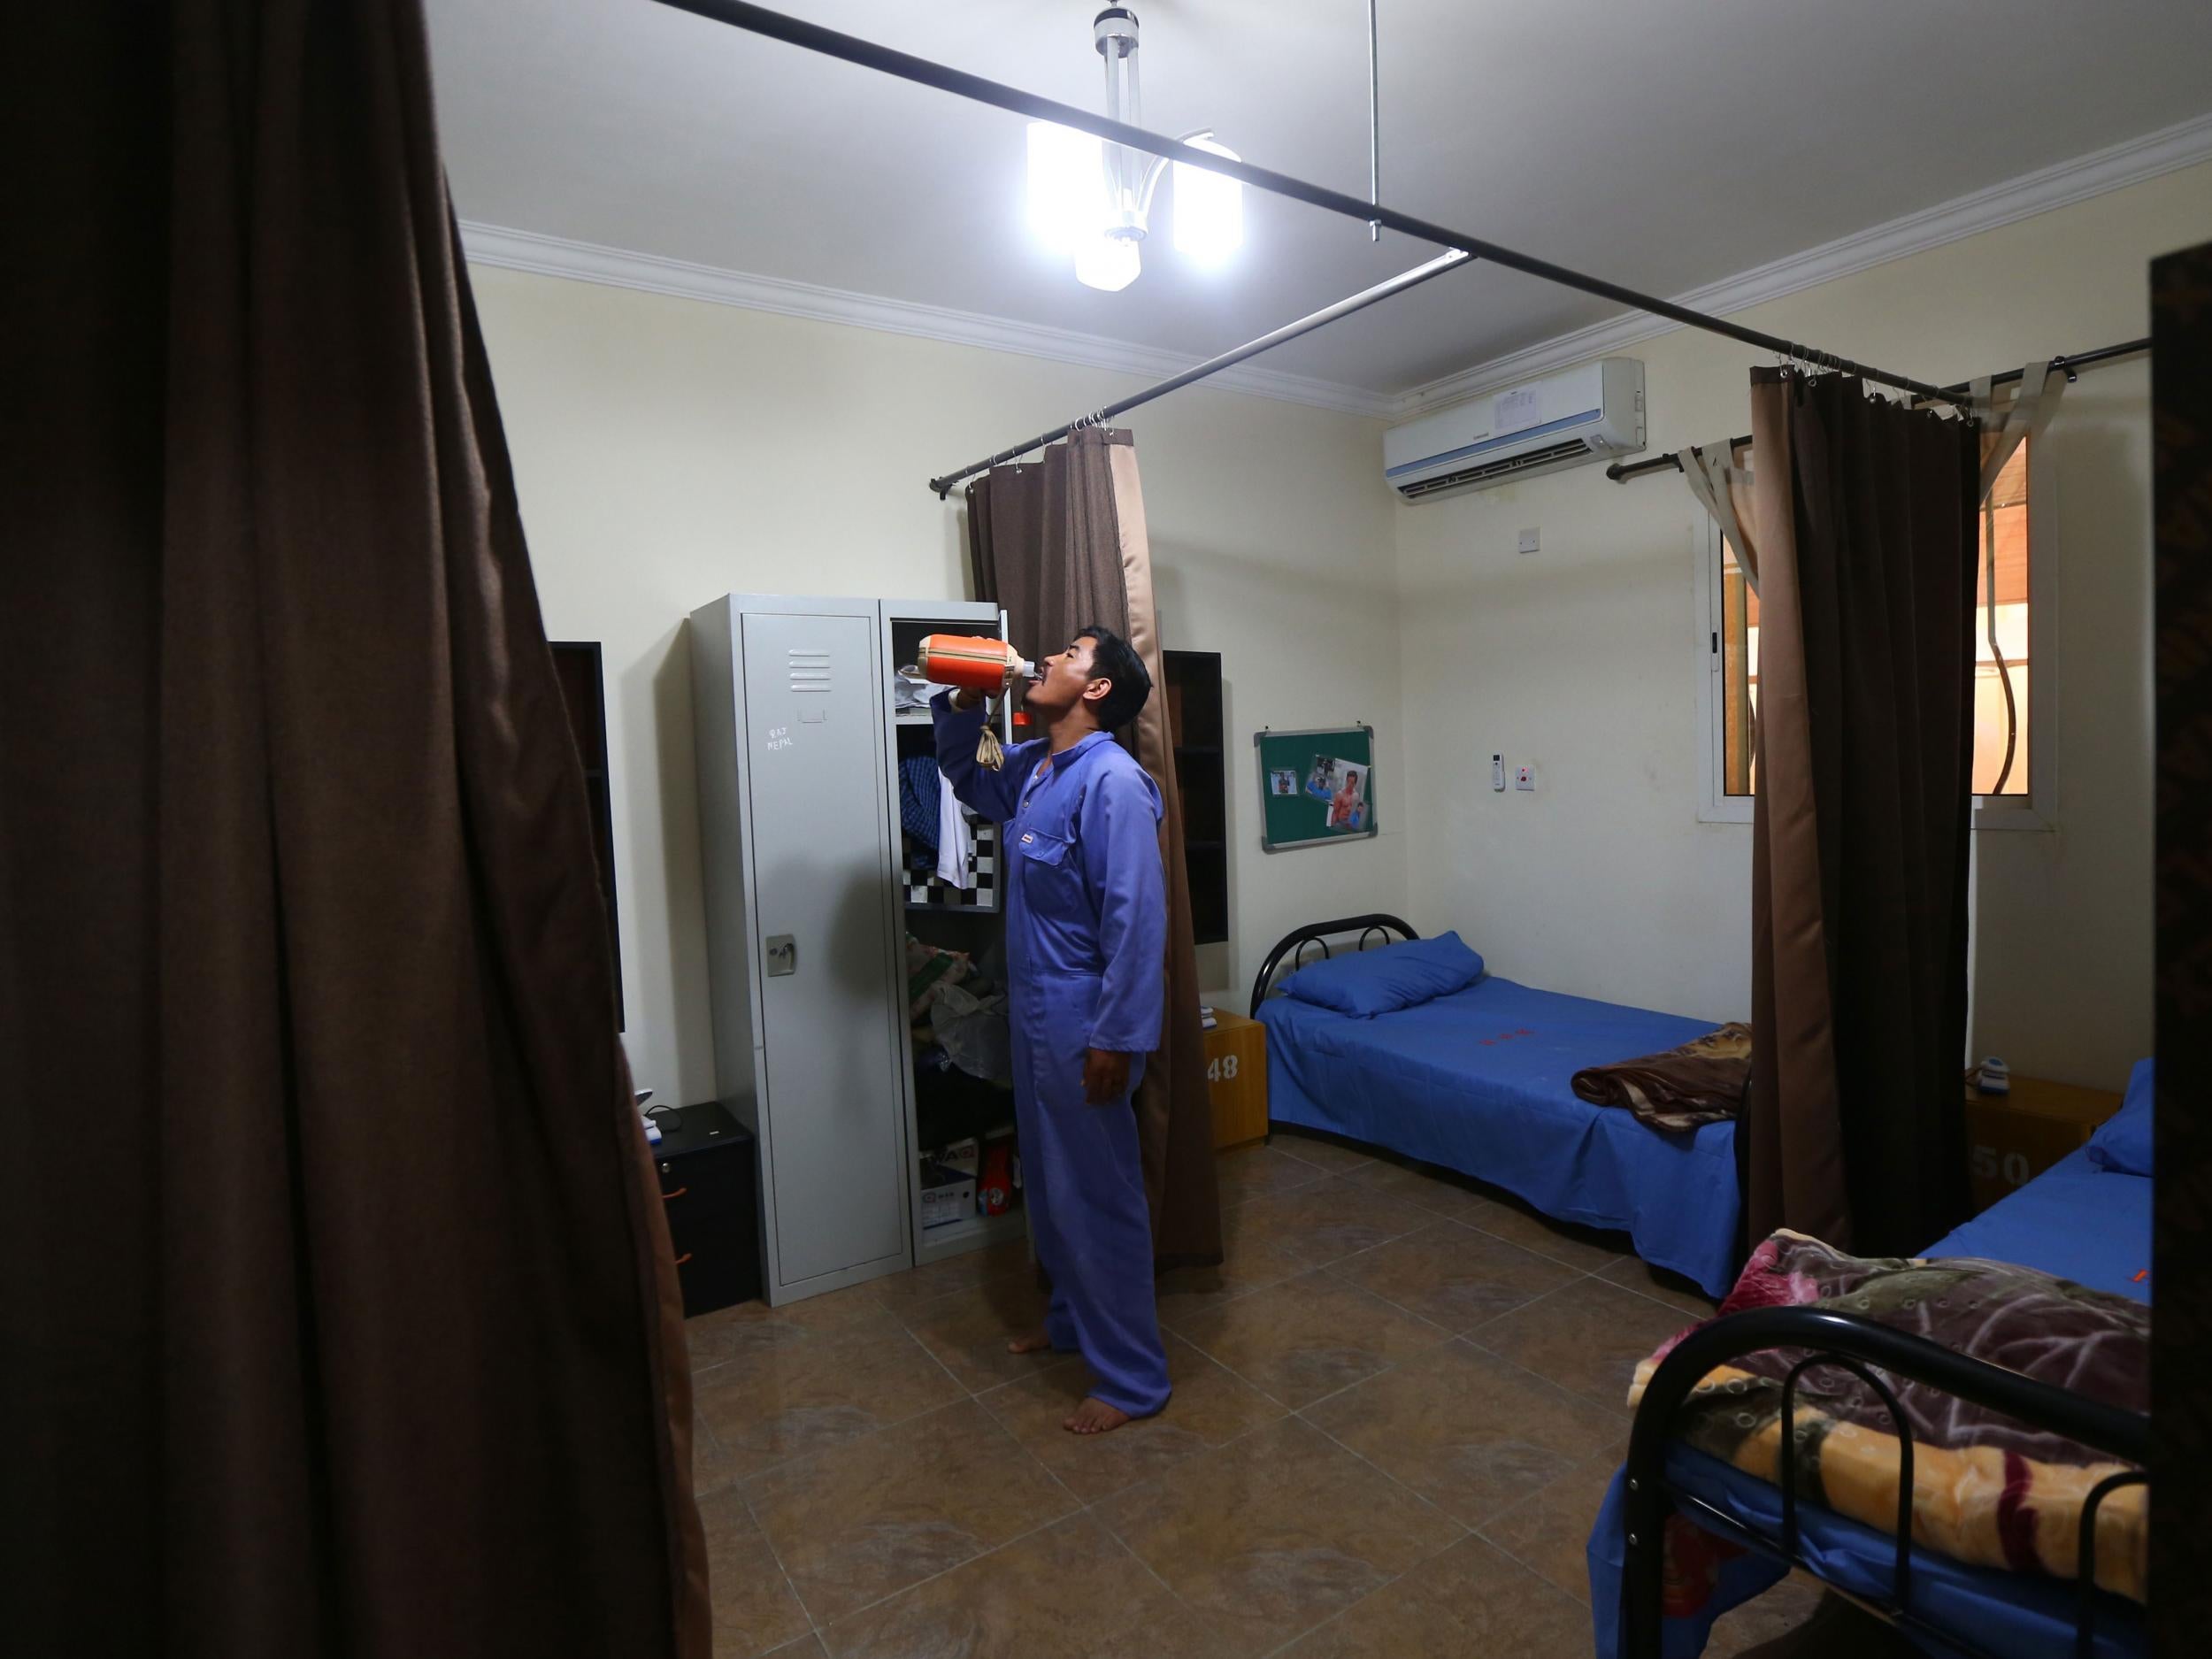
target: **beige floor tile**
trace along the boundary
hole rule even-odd
[[[732,1486],[741,1477],[736,1460],[718,1445],[707,1425],[695,1415],[692,1425],[692,1479],[694,1497],[702,1498]]]
[[[1165,1338],[1174,1394],[1164,1412],[1102,1436],[1076,1436],[1062,1424],[1090,1386],[1090,1374],[1079,1361],[1061,1363],[1043,1374],[986,1393],[978,1401],[1083,1502],[1092,1503],[1285,1414],[1282,1406],[1171,1334]]]
[[[1317,1268],[1432,1225],[1434,1216],[1402,1199],[1379,1194],[1348,1180],[1334,1179],[1287,1193],[1252,1200],[1224,1213],[1225,1240],[1232,1256],[1256,1244],[1286,1251]]]
[[[1469,1222],[1482,1230],[1586,1272],[1597,1272],[1632,1253],[1626,1235],[1603,1233],[1543,1217],[1501,1202],[1484,1216]]]
[[[1271,1147],[1327,1172],[1341,1174],[1362,1169],[1377,1161],[1367,1153],[1328,1141],[1278,1129],[1270,1143]]]
[[[1245,1645],[1283,1642],[1305,1631],[1452,1544],[1463,1532],[1458,1524],[1304,1423],[1288,1418],[1184,1462],[1164,1475],[1119,1494],[1093,1509],[1186,1603],[1225,1622]]]
[[[907,1305],[942,1296],[951,1292],[1015,1279],[1036,1283],[1036,1268],[1025,1237],[1014,1237],[977,1250],[969,1251],[871,1282],[880,1302],[895,1311]]]
[[[1578,1270],[1459,1223],[1439,1220],[1421,1230],[1333,1263],[1328,1271],[1453,1332],[1468,1331],[1575,1279]]]
[[[696,1374],[693,1379],[695,1415],[707,1425],[739,1477],[863,1436],[962,1397],[963,1388],[927,1351],[896,1323],[872,1324],[740,1352],[727,1362]]]
[[[1208,1609],[1195,1608],[1171,1594],[1157,1602],[1149,1602],[1137,1623],[1106,1638],[1091,1659],[1259,1659],[1279,1645],[1261,1626]]]
[[[1060,1486],[972,1401],[963,1401],[901,1426],[780,1467],[745,1484],[741,1490],[803,1602],[818,1626],[833,1622],[1072,1511],[1077,1506]]]
[[[772,1552],[737,1492],[726,1489],[702,1499],[698,1505],[705,1539],[714,1633],[714,1659],[754,1659],[808,1634],[810,1623]]]
[[[1284,1659],[1402,1659],[1406,1655],[1479,1655],[1487,1659],[1586,1659],[1594,1639],[1589,1612],[1479,1539],[1471,1537],[1432,1558],[1333,1618],[1286,1650]]]
[[[1471,1340],[1621,1416],[1628,1415],[1627,1393],[1636,1363],[1683,1328],[1685,1321],[1678,1311],[1595,1278],[1584,1278],[1482,1326],[1471,1333]]]
[[[1010,1340],[1042,1328],[1047,1299],[1029,1278],[1003,1278],[926,1301],[902,1303],[898,1317],[908,1330],[972,1392],[978,1393],[1036,1372],[1053,1363],[1056,1357],[1049,1349],[1022,1355],[1009,1352]]]
[[[1564,1475],[1620,1432],[1620,1422],[1608,1412],[1462,1340],[1423,1354],[1308,1409],[1306,1418],[1466,1525],[1480,1526]]]
[[[1018,1539],[826,1628],[824,1643],[833,1659],[930,1659],[956,1655],[964,1659],[1093,1659],[1124,1632],[1172,1605],[1172,1598],[1151,1573],[1089,1516],[1079,1514]]]
[[[1178,1268],[1156,1279],[1156,1300],[1158,1317],[1164,1328],[1179,1331],[1189,1319],[1256,1290],[1310,1271],[1306,1263],[1285,1248],[1251,1240],[1231,1240],[1224,1262],[1215,1266]]]
[[[1481,1534],[1565,1594],[1586,1602],[1589,1590],[1586,1548],[1591,1530],[1612,1478],[1624,1457],[1624,1436],[1617,1452],[1594,1456],[1480,1527]]]
[[[783,1344],[803,1336],[882,1322],[889,1317],[878,1291],[885,1280],[867,1281],[773,1309],[758,1299],[687,1319],[684,1329],[694,1371],[724,1362],[741,1351]]]
[[[1328,1178],[1327,1171],[1267,1145],[1233,1150],[1217,1155],[1216,1165],[1220,1200],[1224,1207],[1314,1184]]]
[[[1295,1410],[1440,1343],[1449,1333],[1325,1272],[1315,1272],[1239,1298],[1181,1324],[1178,1333],[1210,1357]]]
[[[1376,1193],[1400,1198],[1447,1219],[1471,1223],[1502,1208],[1495,1198],[1445,1171],[1426,1167],[1376,1164],[1348,1178]]]
[[[1655,1268],[1632,1256],[1625,1256],[1601,1271],[1600,1277],[1675,1308],[1694,1319],[1709,1318],[1716,1313],[1717,1304],[1692,1282],[1665,1270]]]

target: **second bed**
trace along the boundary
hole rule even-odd
[[[1337,1134],[1455,1171],[1510,1191],[1553,1218],[1627,1233],[1643,1260],[1688,1278],[1718,1298],[1736,1278],[1740,1204],[1734,1123],[1710,1123],[1689,1133],[1662,1133],[1620,1108],[1594,1106],[1576,1096],[1570,1084],[1577,1071],[1674,1048],[1712,1031],[1713,1023],[1532,988],[1488,973],[1465,987],[1388,1012],[1354,1016],[1272,992],[1276,970],[1310,942],[1346,935],[1416,938],[1411,927],[1390,916],[1311,924],[1279,942],[1256,983],[1251,1013],[1267,1027],[1271,1120]]]

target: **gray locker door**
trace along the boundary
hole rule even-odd
[[[901,1253],[906,1248],[900,1077],[893,1041],[903,1034],[884,913],[887,849],[882,743],[872,672],[878,631],[871,617],[745,613],[742,621],[748,754],[762,1022],[756,1038],[763,1051],[780,1283],[786,1286]]]

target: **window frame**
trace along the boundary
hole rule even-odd
[[[2027,440],[2032,450],[2028,460],[2029,618],[2028,759],[2031,787],[2026,795],[1974,796],[1972,823],[1975,829],[2048,832],[2055,828],[2050,723],[2056,686],[2053,623],[2055,583],[2051,570],[2055,556],[2052,533],[2058,521],[2050,431],[2047,425]],[[1978,606],[1976,639],[1985,638],[1985,627]],[[1978,526],[1983,505],[1977,503]]]
[[[2028,490],[2030,640],[2027,754],[2031,787],[2026,796],[1974,796],[1971,823],[1976,830],[2053,831],[2055,827],[2051,715],[2057,691],[2054,644],[2056,481],[2047,427],[2032,441],[2037,452],[2030,457]],[[1717,645],[1723,621],[1723,534],[1709,515],[1701,512],[1690,533],[1694,575],[1693,650],[1697,684],[1698,822],[1747,825],[1753,822],[1756,799],[1722,793],[1725,772],[1722,683],[1726,655]]]
[[[1755,796],[1724,794],[1725,769],[1722,678],[1726,657],[1717,643],[1724,620],[1723,534],[1710,515],[1701,512],[1698,523],[1692,526],[1691,538],[1695,574],[1695,632],[1693,647],[1697,666],[1699,729],[1699,822],[1749,825],[1754,821]]]

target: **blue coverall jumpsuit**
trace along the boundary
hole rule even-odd
[[[1129,1098],[1100,1106],[1086,1102],[1083,1076],[1088,1048],[1131,1054],[1131,1094],[1162,1031],[1166,911],[1158,832],[1164,811],[1158,787],[1139,763],[1104,733],[1091,734],[1049,761],[1044,739],[1008,748],[1001,772],[980,769],[974,756],[987,711],[954,710],[948,692],[932,702],[939,765],[961,803],[1003,825],[1010,1041],[1025,1200],[1037,1254],[1053,1285],[1046,1330],[1055,1349],[1079,1351],[1094,1376],[1092,1396],[1137,1418],[1158,1412],[1171,1394],[1154,1295],[1151,1232],[1135,1116]]]

